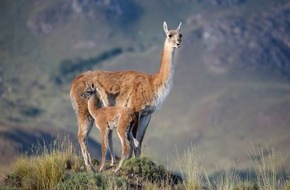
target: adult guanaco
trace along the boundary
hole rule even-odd
[[[88,110],[87,101],[81,98],[81,95],[86,87],[85,85],[85,81],[98,85],[105,93],[99,95],[104,101],[104,106],[119,106],[131,108],[137,116],[137,123],[133,128],[133,135],[139,143],[138,150],[137,148],[134,155],[138,157],[141,153],[141,149],[143,140],[146,130],[151,118],[151,114],[161,106],[171,90],[174,71],[173,58],[175,49],[180,47],[182,35],[180,34],[181,24],[174,30],[169,30],[165,21],[163,27],[166,36],[162,53],[160,67],[158,71],[154,74],[148,74],[136,71],[103,71],[97,70],[84,72],[79,75],[73,80],[70,91],[70,98],[78,120],[78,138],[82,151],[86,166],[89,168],[91,167],[91,159],[87,147],[87,137],[91,130],[93,122],[93,119]]]

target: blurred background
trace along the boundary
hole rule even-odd
[[[182,20],[182,28],[183,40],[180,48],[176,50],[174,60],[175,67],[174,86],[169,96],[160,110],[154,113],[145,137],[143,150],[145,155],[176,170],[176,158],[190,147],[195,147],[199,157],[208,171],[215,171],[218,164],[224,160],[228,160],[231,167],[243,170],[251,167],[252,158],[260,159],[250,151],[254,145],[260,147],[264,155],[276,154],[276,163],[290,170],[290,2],[286,0],[151,0],[145,1],[129,0],[0,0],[0,149],[1,155],[0,170],[6,169],[14,158],[30,150],[39,141],[51,141],[56,137],[69,135],[76,148],[80,147],[76,141],[77,123],[69,98],[70,85],[75,76],[84,71],[97,69],[104,70],[135,70],[153,74],[159,69],[160,57],[165,37],[162,26],[164,20],[170,29],[175,29]],[[99,132],[95,127],[91,134],[91,151],[94,156],[99,156]],[[115,134],[115,147],[119,144]]]

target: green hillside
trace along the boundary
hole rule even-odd
[[[162,27],[163,21],[167,21],[169,28],[177,28],[179,21],[183,22],[183,41],[180,49],[176,50],[174,86],[169,96],[160,110],[154,113],[143,144],[145,154],[162,163],[168,162],[177,151],[182,152],[192,145],[196,146],[207,168],[213,172],[222,160],[229,159],[233,167],[239,162],[239,168],[247,168],[251,166],[251,144],[273,148],[283,158],[278,158],[277,164],[290,169],[289,133],[290,115],[290,90],[289,79],[290,57],[289,32],[290,4],[286,1],[261,0],[253,2],[248,0],[234,1],[227,0],[173,1],[111,1],[107,4],[103,1],[66,1],[62,0],[42,1],[33,0],[25,1],[0,1],[0,121],[22,128],[24,126],[43,126],[54,129],[60,129],[76,135],[77,123],[69,98],[70,83],[77,74],[89,69],[118,70],[136,70],[144,72],[153,73],[158,69],[163,42],[165,36]],[[99,139],[98,131],[94,129],[91,135],[94,139]],[[175,169],[179,166],[169,163],[170,167]],[[19,143],[23,143],[20,138]]]

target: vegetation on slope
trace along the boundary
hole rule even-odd
[[[275,190],[280,189],[289,190],[290,184],[286,182],[290,174],[279,175],[275,163],[275,159],[274,155],[269,155],[271,162],[265,162],[267,156],[257,148],[252,148],[254,154],[259,153],[260,159],[253,158],[253,168],[252,173],[248,172],[247,175],[241,176],[238,171],[231,168],[226,164],[222,166],[220,172],[210,177],[206,172],[200,159],[194,147],[189,148],[184,154],[179,156],[176,160],[180,167],[180,175],[175,174],[167,170],[164,166],[156,164],[147,157],[133,158],[125,161],[120,171],[115,174],[108,165],[104,172],[100,173],[84,172],[83,159],[77,154],[72,145],[68,140],[61,141],[55,140],[51,145],[37,146],[34,149],[36,156],[32,156],[24,155],[16,160],[11,166],[11,170],[1,182],[2,186],[0,189],[29,189],[33,190],[50,189],[108,189],[181,189],[196,190],[201,189],[234,190],[265,190],[263,189]],[[94,160],[95,167],[98,167],[98,161]]]
[[[122,168],[118,173],[114,173],[111,168],[107,167],[105,172],[100,173],[84,172],[84,165],[82,157],[78,155],[69,141],[60,142],[56,139],[52,144],[43,146],[38,146],[34,148],[36,155],[32,156],[24,155],[18,158],[12,165],[10,171],[2,182],[3,184],[3,188],[28,189],[33,189],[37,190],[44,189],[51,189],[53,188],[60,189],[114,189],[118,188],[125,189],[130,188],[137,189],[144,188],[144,186],[151,186],[155,188],[169,187],[173,185],[177,185],[182,183],[182,178],[168,171],[162,166],[156,164],[146,157],[143,157],[139,159],[133,158],[125,162]],[[98,167],[98,161],[94,160],[95,167]]]

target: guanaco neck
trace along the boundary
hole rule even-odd
[[[173,58],[174,52],[174,48],[170,46],[166,39],[165,41],[163,50],[161,60],[159,71],[155,74],[155,80],[158,84],[159,82],[161,86],[166,85],[168,85],[171,81],[174,73]]]
[[[157,109],[159,109],[168,95],[171,89],[172,85],[172,80],[174,72],[173,58],[174,52],[174,48],[168,43],[167,38],[165,41],[161,59],[160,68],[158,72],[154,75],[154,84],[157,88],[154,94],[155,98],[153,104],[156,108]]]
[[[97,113],[99,113],[96,111],[102,107],[101,102],[98,98],[95,92],[94,94],[93,94],[89,97],[88,104],[88,109],[90,113],[94,113],[97,117]]]

